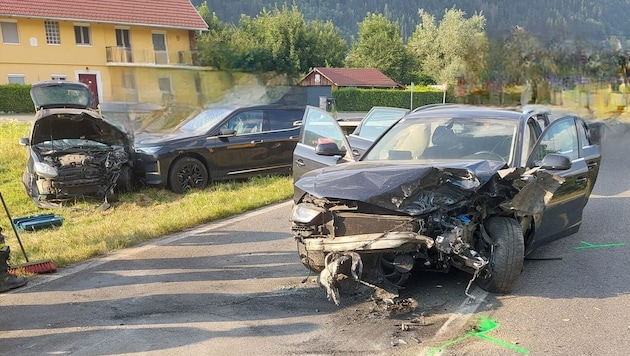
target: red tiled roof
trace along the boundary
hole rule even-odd
[[[396,82],[377,69],[371,68],[335,68],[317,67],[312,70],[319,72],[325,77],[338,86],[372,87],[380,87],[387,88],[402,87],[402,84]]]
[[[196,10],[189,0],[0,0],[0,16],[40,18],[50,19],[135,25],[140,25],[197,30],[207,29],[207,25]]]

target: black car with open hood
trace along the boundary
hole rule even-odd
[[[123,124],[102,115],[93,107],[93,98],[88,86],[80,82],[52,81],[33,83],[31,90],[31,96],[36,108],[36,113],[31,125],[28,137],[20,139],[20,144],[28,148],[29,156],[23,180],[26,191],[36,204],[41,207],[57,207],[63,202],[81,197],[90,197],[101,199],[105,202],[115,196],[114,190],[130,190],[133,185],[133,137]]]
[[[576,232],[582,222],[582,212],[596,181],[601,157],[598,143],[592,138],[589,126],[575,115],[565,115],[554,118],[542,111],[519,111],[458,105],[437,105],[408,113],[386,130],[357,162],[351,147],[336,121],[325,111],[309,106],[305,112],[300,140],[294,152],[295,204],[291,218],[301,263],[319,274],[319,281],[332,301],[340,303],[336,280],[343,264],[348,263],[351,276],[399,287],[406,283],[413,270],[446,271],[453,267],[472,273],[471,280],[490,292],[508,293],[514,290],[522,270],[524,257],[538,246]]]

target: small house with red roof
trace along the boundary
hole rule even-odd
[[[404,89],[405,86],[396,82],[384,74],[379,70],[374,68],[337,68],[315,67],[297,84],[301,86],[329,86],[333,89],[337,89],[341,87],[352,87],[368,89]]]
[[[189,0],[0,0],[0,84],[14,83],[29,84],[44,80],[78,80],[88,84],[98,102],[163,102],[178,97],[194,99],[202,90],[198,71],[192,70],[197,66],[196,55],[196,32],[208,29],[207,25]]]

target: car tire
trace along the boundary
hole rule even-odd
[[[182,194],[192,189],[203,189],[208,184],[209,178],[207,169],[201,161],[192,157],[183,157],[176,160],[172,165],[169,173],[168,184],[169,189],[175,193]]]
[[[494,245],[494,251],[490,253],[490,247],[487,248],[489,261],[486,271],[482,273],[476,280],[477,285],[488,292],[503,294],[511,293],[515,289],[518,280],[523,269],[524,261],[524,240],[522,231],[519,224],[516,219],[505,217],[492,217],[487,220],[484,226]]]
[[[134,191],[134,187],[133,172],[131,167],[127,165],[123,165],[121,168],[119,177],[118,177],[115,191],[119,193],[123,193],[130,192]]]

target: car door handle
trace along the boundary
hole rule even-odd
[[[598,166],[599,165],[595,162],[591,163],[589,163],[588,166],[588,170],[592,170]]]
[[[297,159],[295,162],[297,166],[302,167],[306,166],[305,165],[304,161],[301,159]]]
[[[352,153],[354,156],[358,156],[360,155],[358,150],[354,149],[353,151],[352,149]]]
[[[586,184],[588,180],[586,177],[579,177],[576,179],[576,183],[581,184]]]
[[[299,138],[296,136],[289,136],[289,140],[295,140]]]
[[[263,143],[263,140],[253,140],[252,139],[251,144],[254,144]]]

